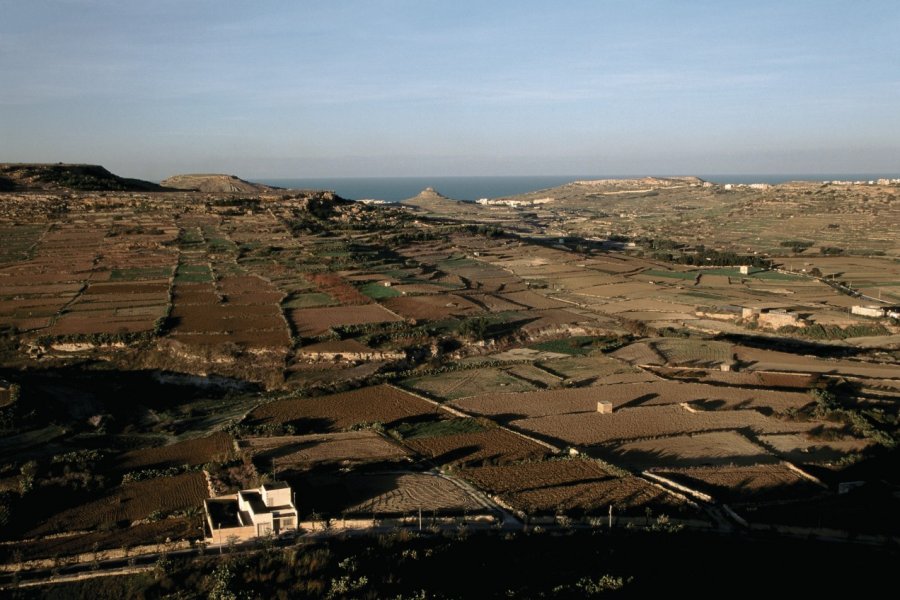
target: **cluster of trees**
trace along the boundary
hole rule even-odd
[[[444,237],[430,231],[420,230],[404,230],[399,233],[385,237],[384,240],[386,246],[393,247],[401,246],[413,243],[443,239]]]
[[[685,265],[710,266],[731,266],[748,265],[758,268],[769,269],[775,265],[772,260],[757,255],[745,255],[730,251],[724,251],[707,248],[703,245],[690,246],[673,240],[650,238],[640,238],[635,241],[641,247],[650,252],[654,259]]]
[[[186,465],[176,466],[165,468],[149,468],[125,473],[122,478],[122,484],[178,475],[190,471],[198,471],[202,469],[203,465]]]
[[[88,492],[103,488],[109,483],[98,467],[104,459],[104,453],[95,449],[82,449],[55,455],[49,458],[27,460],[18,464],[7,465],[7,469],[13,466],[17,469],[17,487],[0,491],[0,530],[10,533],[20,528],[23,522],[22,516],[33,512],[33,495],[38,488],[50,486],[69,495]]]
[[[481,341],[491,339],[495,339],[510,335],[518,331],[523,323],[521,319],[512,320],[508,322],[498,318],[480,317],[470,317],[460,322],[456,329],[457,334],[466,339],[473,341]]]
[[[809,392],[815,402],[811,414],[816,418],[842,422],[846,424],[854,434],[870,439],[879,445],[889,449],[896,447],[900,434],[900,418],[896,412],[889,412],[882,408],[862,408],[856,405],[852,397],[842,390],[838,392],[832,389],[814,389]]]
[[[490,320],[484,317],[477,317],[463,320],[458,327],[458,333],[465,338],[475,341],[485,340],[488,334],[491,324]]]
[[[668,260],[679,264],[703,266],[730,266],[749,265],[753,267],[765,269],[772,268],[774,263],[769,259],[756,255],[743,255],[730,251],[722,251],[707,249],[701,245],[696,248],[694,252],[683,253],[676,256],[672,256]]]
[[[120,343],[127,345],[139,344],[152,341],[158,332],[163,332],[166,322],[164,317],[154,321],[154,328],[146,331],[136,332],[76,334],[54,335],[42,335],[35,340],[38,345],[46,348],[55,343],[85,343],[99,346]]]
[[[813,242],[809,241],[799,240],[786,240],[779,243],[781,247],[791,248],[794,253],[800,253],[804,251],[813,245]]]
[[[501,228],[496,226],[468,224],[462,227],[463,230],[476,235],[479,235],[490,238],[496,238],[505,236],[506,232]]]
[[[778,333],[799,335],[803,337],[819,340],[834,340],[845,339],[855,337],[886,335],[890,333],[885,327],[877,323],[869,324],[864,323],[850,325],[846,327],[841,327],[837,325],[824,325],[815,323],[804,327],[784,326],[778,329]]]

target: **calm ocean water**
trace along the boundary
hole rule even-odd
[[[342,197],[350,199],[377,199],[389,201],[399,201],[413,197],[427,187],[431,187],[445,196],[459,200],[476,200],[480,198],[496,198],[554,187],[578,180],[629,176],[577,175],[558,176],[401,177],[306,178],[286,179],[253,179],[258,182],[281,187],[300,189],[323,189],[332,190]],[[789,175],[699,175],[703,179],[719,183],[768,183],[773,184],[796,180],[867,180],[882,177],[898,177],[898,175],[872,174],[793,174]]]

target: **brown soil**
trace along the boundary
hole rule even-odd
[[[485,431],[411,439],[403,441],[409,448],[440,465],[472,466],[479,465],[501,465],[526,460],[541,460],[551,453],[546,447],[499,428],[492,428]]]
[[[126,484],[118,487],[105,497],[58,513],[31,531],[28,535],[42,535],[62,531],[81,531],[121,522],[130,522],[143,519],[158,511],[163,512],[191,509],[196,509],[208,495],[207,483],[203,474],[199,472],[190,472],[185,474],[169,477],[162,477]]]
[[[126,470],[133,470],[154,467],[162,468],[175,466],[204,464],[213,461],[223,461],[234,453],[233,438],[228,434],[221,431],[205,437],[196,438],[164,446],[132,451],[121,456],[117,462],[117,467]]]
[[[252,411],[248,417],[250,423],[263,424],[291,423],[300,431],[338,431],[358,424],[380,422],[387,426],[403,420],[439,415],[438,409],[417,397],[386,385],[381,385],[347,392],[317,397],[279,400],[266,404]]]
[[[345,325],[353,325],[370,324],[401,321],[401,318],[378,304],[367,305],[300,309],[289,310],[289,318],[293,323],[299,335],[312,337],[327,332],[331,327]]]
[[[613,474],[604,469],[599,463],[586,459],[572,459],[522,463],[506,466],[491,466],[463,470],[462,475],[478,486],[501,497],[513,506],[528,513],[554,513],[558,510],[606,514],[609,506],[613,504],[616,514],[641,514],[645,508],[672,510],[683,506],[683,502],[667,494],[638,478]]]

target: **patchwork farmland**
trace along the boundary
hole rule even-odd
[[[302,523],[324,536],[343,527],[419,527],[458,532],[490,527],[598,527],[610,513],[639,528],[754,529],[789,525],[849,531],[843,503],[872,504],[882,516],[898,509],[891,461],[898,439],[900,329],[894,319],[871,308],[892,306],[898,247],[882,234],[870,249],[887,254],[852,254],[851,236],[835,229],[818,229],[816,245],[783,245],[754,222],[737,227],[740,244],[716,233],[714,203],[733,202],[728,210],[748,211],[750,191],[715,195],[706,188],[645,182],[671,201],[707,215],[695,234],[710,233],[705,247],[675,235],[657,195],[642,196],[647,216],[637,215],[618,193],[634,183],[571,184],[531,210],[451,204],[448,209],[354,203],[325,192],[271,190],[255,193],[151,192],[2,192],[0,201],[0,498],[6,516],[0,555],[40,558],[172,540],[184,546],[203,538],[202,503],[211,493],[227,495],[284,479],[295,493]],[[874,516],[855,534],[876,535],[888,530]],[[824,203],[818,187],[785,190]],[[845,256],[815,250],[845,243]],[[822,523],[800,514],[822,510]],[[615,217],[594,200],[618,207]],[[852,312],[860,304],[877,316]]]

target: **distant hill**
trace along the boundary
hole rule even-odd
[[[431,187],[427,187],[414,197],[401,201],[402,204],[426,210],[433,210],[438,206],[450,203],[458,205],[459,201],[450,198],[438,192]]]
[[[274,187],[246,181],[233,175],[221,174],[182,174],[169,177],[161,182],[162,187],[186,190],[194,190],[204,192],[232,192],[253,193],[278,189]]]
[[[112,191],[159,191],[163,189],[157,184],[137,179],[123,178],[113,174],[103,167],[98,165],[53,163],[0,163],[0,191],[49,190]]]
[[[720,187],[695,176],[681,176],[677,177],[653,177],[613,178],[586,180],[577,180],[555,187],[503,197],[490,199],[493,206],[506,205],[532,209],[537,205],[550,209],[573,209],[596,210],[598,201],[602,202],[603,210],[621,213],[626,208],[633,205],[634,201],[663,195],[670,198],[683,194],[692,199],[713,197],[714,191]]]

